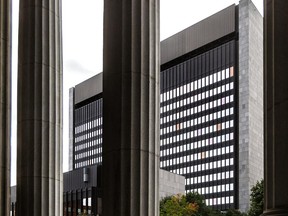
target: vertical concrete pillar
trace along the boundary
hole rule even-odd
[[[17,216],[31,216],[57,216],[62,215],[62,185],[63,181],[62,172],[62,60],[61,0],[20,0],[19,29],[18,91],[18,121],[17,127],[18,131],[17,164]]]
[[[74,158],[74,122],[74,107],[75,101],[74,103],[75,93],[75,88],[73,87],[69,89],[69,171],[75,170],[74,169],[74,162],[73,164]]]
[[[11,0],[0,0],[0,215],[7,216],[11,214],[9,213],[10,201],[10,153],[11,115],[11,22],[12,24],[11,15]]]
[[[250,191],[257,181],[263,179],[264,172],[263,157],[264,143],[263,136],[263,81],[263,18],[251,0],[241,0],[239,3],[239,47],[239,77],[238,82],[239,86],[238,97],[238,113],[239,125],[238,129],[239,135],[239,182],[239,209],[244,212],[248,212],[250,201]]]
[[[288,171],[287,167],[288,161],[288,132],[288,75],[287,71],[288,65],[288,41],[286,36],[288,35],[288,1],[284,0],[264,0],[264,54],[265,58],[264,71],[264,89],[265,111],[264,115],[265,129],[265,179],[265,208],[264,215],[288,215]]]
[[[104,113],[103,119],[104,121],[103,160],[103,215],[131,216],[158,215],[159,153],[159,46],[159,0],[125,0],[121,1],[105,0],[104,5],[104,79],[103,93]]]

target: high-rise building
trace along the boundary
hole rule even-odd
[[[248,210],[250,189],[255,183],[263,177],[263,34],[262,26],[264,19],[250,0],[241,0],[238,6],[232,5],[161,42],[160,109],[160,168],[185,176],[185,191],[197,191],[205,196],[207,204],[217,209],[239,208],[244,211]],[[74,169],[93,164],[101,164],[102,140],[102,75],[98,75],[70,89],[70,115],[73,120],[70,125],[70,163]]]
[[[75,86],[75,88],[71,88],[69,94],[70,99],[69,106],[69,119],[70,123],[69,128],[69,170],[75,169],[92,165],[100,165],[102,162],[102,127],[103,121],[102,117],[103,113],[102,108],[103,101],[102,94],[102,73],[101,73]]]

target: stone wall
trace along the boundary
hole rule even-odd
[[[241,0],[239,4],[239,101],[238,105],[239,113],[239,191],[239,208],[243,211],[247,211],[249,207],[250,190],[257,180],[263,179],[263,96],[263,18],[251,0]]]
[[[183,176],[172,173],[171,172],[160,169],[159,174],[159,198],[160,200],[164,197],[181,193],[181,194],[185,194],[185,177]]]

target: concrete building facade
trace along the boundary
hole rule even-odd
[[[102,82],[103,78],[103,74],[101,73],[81,83],[70,89],[69,106],[69,169],[71,170],[92,165],[98,165],[102,164],[102,136],[103,114],[102,108],[103,104],[102,94],[103,88]]]
[[[164,77],[161,81],[161,97],[162,103],[160,112],[163,118],[161,130],[163,137],[160,150],[161,162],[160,166],[172,171],[186,176],[186,191],[195,190],[205,195],[208,204],[219,209],[238,208],[244,211],[248,211],[250,188],[263,177],[263,26],[263,19],[252,2],[248,0],[241,0],[238,6],[233,5],[163,41],[161,45],[161,70]],[[189,73],[194,73],[193,77],[189,77]],[[187,119],[187,115],[192,117]]]

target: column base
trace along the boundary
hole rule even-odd
[[[267,209],[269,210],[265,210],[262,215],[263,216],[288,216],[288,209]]]

